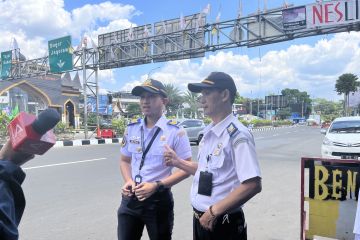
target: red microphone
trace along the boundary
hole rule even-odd
[[[10,134],[10,140],[12,144],[12,150],[32,154],[42,155],[55,144],[56,140],[52,129],[60,120],[60,114],[56,110],[49,108],[40,113],[36,119],[36,116],[22,112],[14,119],[10,123],[8,126],[8,130]]]

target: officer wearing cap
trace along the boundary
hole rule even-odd
[[[168,102],[167,94],[162,83],[156,80],[149,79],[140,86],[136,86],[132,91],[132,95],[140,96],[140,106],[145,118],[133,121],[129,124],[125,132],[122,143],[120,163],[120,167],[125,183],[122,189],[122,200],[118,212],[118,240],[136,240],[141,238],[144,226],[145,225],[151,240],[164,240],[171,239],[174,215],[173,210],[173,197],[169,187],[188,177],[187,173],[181,170],[172,172],[172,167],[165,165],[163,155],[165,146],[170,147],[183,159],[190,162],[192,154],[189,140],[184,130],[178,127],[176,122],[167,120],[163,114],[165,106]]]
[[[261,191],[261,177],[259,165],[256,154],[253,136],[245,126],[241,124],[232,113],[232,106],[236,93],[236,87],[232,78],[228,74],[221,72],[212,72],[207,78],[200,83],[189,84],[188,89],[193,92],[201,93],[200,103],[206,115],[213,120],[204,130],[204,135],[199,145],[198,163],[184,161],[168,146],[164,154],[166,165],[180,168],[194,176],[191,191],[191,202],[194,210],[193,229],[194,240],[220,240],[235,239],[242,240],[247,239],[247,229],[242,206],[255,195]]]

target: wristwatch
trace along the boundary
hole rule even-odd
[[[160,181],[156,181],[157,187],[157,191],[159,192],[163,192],[165,188],[164,184]]]

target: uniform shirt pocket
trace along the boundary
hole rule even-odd
[[[214,155],[211,156],[211,160],[209,161],[209,165],[208,165],[210,169],[216,170],[220,169],[223,165],[224,163],[225,155],[222,150],[222,153],[216,156]]]
[[[128,150],[132,155],[132,159],[136,161],[140,159],[141,159],[142,155],[142,149],[140,144],[137,144],[129,143]]]

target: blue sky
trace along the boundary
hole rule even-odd
[[[153,69],[152,77],[167,83],[171,83],[185,91],[187,83],[201,80],[212,71],[225,71],[231,74],[235,80],[240,95],[251,97],[263,97],[267,94],[277,94],[283,88],[297,88],[302,91],[307,91],[313,98],[321,97],[333,100],[341,98],[334,91],[335,82],[338,76],[346,72],[352,72],[358,75],[360,48],[359,50],[360,37],[359,33],[343,33],[334,35],[327,35],[300,39],[253,48],[235,48],[227,50],[207,53],[204,58],[134,66],[111,70],[100,71],[100,87],[111,91],[130,90],[134,85],[139,84],[147,78],[147,74]],[[120,30],[133,26],[153,23],[168,19],[179,18],[181,13],[185,16],[201,11],[207,4],[211,4],[211,12],[207,17],[207,22],[214,22],[217,14],[221,11],[221,20],[228,20],[236,18],[240,1],[202,0],[197,1],[185,0],[163,0],[149,1],[143,0],[125,1],[45,0],[2,0],[0,4],[0,25],[0,52],[8,50],[14,36],[23,54],[29,58],[41,57],[47,54],[47,41],[70,34],[72,38],[74,47],[78,44],[82,35],[93,36],[95,41],[98,33]],[[260,1],[260,9],[264,8],[265,1],[268,9],[282,6],[285,2],[281,0],[254,1],[247,0],[242,0],[243,8],[243,15],[256,12]],[[315,2],[315,0],[286,1],[298,6]],[[263,59],[259,63],[259,53]]]

